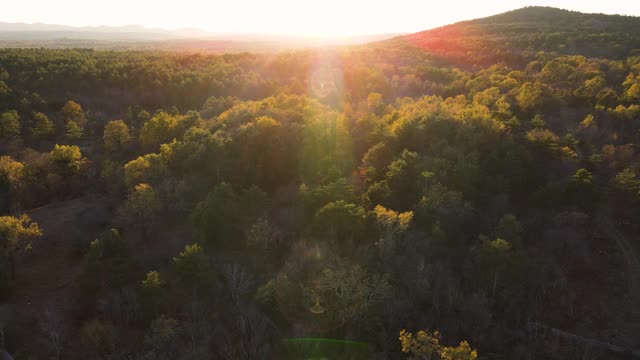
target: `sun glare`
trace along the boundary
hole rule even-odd
[[[7,1],[0,16],[0,22],[44,23],[77,26],[119,26],[133,24],[154,28],[177,29],[185,28],[206,30],[215,33],[249,33],[326,38],[344,37],[375,34],[415,32],[451,23],[490,15],[530,5],[553,6],[582,11],[627,14],[640,14],[640,2],[622,1],[594,2],[571,0],[516,0],[509,2],[493,0],[477,3],[459,0],[443,2],[404,0],[396,0],[392,2],[356,0],[343,1],[337,0],[327,0],[319,2],[286,0],[247,0],[225,1],[183,0],[179,2],[160,2],[148,0],[114,0],[108,1],[63,0],[55,1],[24,0],[20,1]]]

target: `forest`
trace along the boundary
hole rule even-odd
[[[640,357],[640,150],[640,17],[583,14],[550,8],[525,9],[368,44],[284,51],[223,54],[196,52],[32,48],[0,49],[0,347],[18,359],[436,359],[449,360],[516,359],[624,359]]]

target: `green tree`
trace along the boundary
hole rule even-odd
[[[127,186],[130,187],[134,186],[140,183],[156,184],[162,180],[168,172],[167,168],[161,155],[157,154],[147,154],[129,162],[124,167],[124,179]]]
[[[160,273],[157,271],[149,271],[146,275],[144,280],[142,282],[142,288],[145,289],[157,289],[161,288],[164,284],[165,283],[161,280]]]
[[[338,201],[329,203],[317,211],[314,217],[314,224],[319,234],[329,236],[334,241],[348,240],[352,241],[357,239],[364,229],[366,218],[366,211],[361,206],[340,200]]]
[[[21,132],[20,117],[17,111],[13,110],[5,112],[0,115],[0,139],[6,140],[15,139],[19,137]]]
[[[65,136],[68,140],[72,141],[80,139],[83,135],[83,131],[81,127],[75,122],[70,120],[65,123]]]
[[[380,205],[377,205],[374,209],[374,213],[380,235],[380,239],[377,245],[381,248],[391,248],[394,246],[395,236],[407,230],[410,225],[414,215],[412,211],[399,213],[390,209],[387,209]]]
[[[40,112],[35,112],[33,115],[33,125],[31,128],[31,135],[35,138],[39,140],[46,139],[50,137],[54,134],[54,124],[44,113]]]
[[[207,99],[202,107],[200,113],[205,119],[209,119],[215,117],[219,115],[225,111],[231,108],[235,105],[241,101],[234,97],[229,96],[225,97],[218,97],[212,96]]]
[[[523,231],[522,226],[518,220],[514,215],[510,214],[506,214],[501,217],[498,223],[496,229],[496,234],[498,238],[505,239],[519,248],[522,244],[522,235]]]
[[[533,83],[528,81],[521,86],[516,96],[516,100],[521,109],[527,112],[529,112],[540,109],[552,96],[552,90],[547,86],[538,82]]]
[[[369,111],[379,115],[381,114],[384,108],[383,98],[381,94],[377,93],[370,93],[367,98],[367,107]]]
[[[632,212],[640,199],[640,180],[632,168],[626,168],[619,172],[618,172],[611,182],[612,192],[612,198],[616,215],[622,218],[631,218],[636,215]]]
[[[25,168],[24,164],[8,156],[0,156],[0,211],[6,211],[18,207],[19,198],[18,197],[24,186],[25,172]]]
[[[145,277],[141,284],[141,294],[140,298],[141,306],[142,316],[145,321],[149,321],[157,316],[158,312],[163,308],[166,296],[164,296],[163,290],[166,284],[158,271],[148,271]]]
[[[214,241],[221,244],[231,236],[236,228],[240,210],[238,196],[230,185],[226,183],[220,183],[207,195],[206,199],[198,204],[192,215],[192,219],[198,231],[202,238],[208,241]]]
[[[404,149],[400,157],[389,164],[386,176],[391,192],[392,206],[396,208],[410,208],[416,201],[416,194],[419,190],[418,187],[420,175],[420,157],[418,153],[409,151]]]
[[[577,205],[584,209],[589,210],[593,209],[597,204],[599,198],[597,189],[593,181],[593,174],[585,168],[577,169],[576,174],[572,175],[567,186],[567,193],[570,201],[574,202]]]
[[[9,266],[10,276],[11,280],[15,280],[15,260],[16,256],[25,251],[30,249],[32,240],[42,236],[42,232],[37,223],[31,221],[28,215],[24,214],[18,217],[8,216],[0,216],[0,250],[3,256],[6,260]]]
[[[626,100],[632,101],[636,101],[640,100],[640,83],[636,83],[631,86],[624,92],[624,96]]]
[[[83,156],[79,147],[78,146],[62,145],[55,144],[54,148],[48,155],[49,160],[53,166],[54,170],[61,174],[64,177],[69,177],[78,174],[81,169],[87,164],[87,159]]]
[[[630,168],[627,168],[617,173],[612,183],[615,190],[625,193],[632,196],[637,196],[640,189],[640,179],[638,179],[636,174],[634,170]]]
[[[69,122],[73,122],[82,130],[87,122],[85,114],[81,106],[77,103],[73,101],[69,101],[61,108],[60,112],[65,122],[69,128]]]
[[[85,291],[96,294],[108,289],[121,288],[127,284],[134,264],[130,244],[122,237],[117,229],[111,229],[102,234],[98,239],[93,240],[90,244],[81,283]]]
[[[177,137],[176,128],[178,124],[177,116],[173,116],[164,112],[159,112],[150,119],[149,121],[145,122],[140,132],[140,142],[145,148],[157,151],[161,144],[169,143],[172,140]]]
[[[143,230],[145,236],[154,226],[154,221],[161,208],[161,202],[154,188],[147,184],[142,183],[135,186],[130,192],[119,213],[119,217],[124,224],[131,225],[139,225]]]
[[[476,257],[478,264],[478,274],[488,289],[492,297],[498,296],[498,290],[511,290],[514,286],[518,285],[522,275],[523,268],[523,264],[522,260],[514,250],[508,241],[499,238],[492,241],[484,239],[482,244],[476,250]]]
[[[203,248],[197,243],[186,245],[184,250],[178,256],[173,258],[174,265],[181,284],[183,286],[187,289],[191,290],[194,296],[197,294],[198,290],[204,289],[207,285],[211,276],[210,260],[204,253]]]
[[[113,120],[105,125],[103,136],[104,145],[107,150],[111,152],[115,152],[122,151],[131,140],[131,135],[128,127],[123,120]]]

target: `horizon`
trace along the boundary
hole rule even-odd
[[[549,1],[539,1],[517,0],[506,5],[498,1],[489,1],[480,5],[468,4],[464,1],[452,1],[432,7],[427,4],[411,4],[411,0],[399,0],[392,10],[381,6],[382,2],[369,3],[359,0],[344,4],[331,0],[313,8],[304,7],[290,0],[277,0],[273,2],[256,2],[248,0],[232,4],[215,4],[219,9],[197,0],[185,0],[179,10],[165,4],[151,5],[149,0],[140,1],[131,5],[122,0],[115,0],[101,12],[100,5],[92,6],[91,11],[78,0],[64,0],[55,4],[43,3],[39,0],[29,0],[9,5],[8,16],[0,16],[0,22],[18,24],[40,24],[79,27],[140,27],[145,30],[172,31],[200,31],[216,35],[238,35],[245,34],[274,36],[334,38],[413,33],[463,21],[485,17],[531,6],[545,6],[587,13],[599,13],[613,15],[640,16],[640,3],[630,4],[624,1],[611,1],[605,4],[585,4],[575,0]],[[415,11],[405,12],[411,6],[420,8]],[[217,12],[223,12],[230,15],[221,18]],[[255,10],[249,13],[243,10],[250,7]],[[327,28],[326,19],[330,20],[331,27]],[[184,14],[184,11],[203,10]],[[145,14],[142,18],[136,14]]]

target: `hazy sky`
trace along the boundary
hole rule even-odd
[[[640,0],[496,0],[472,1],[450,0],[225,0],[181,0],[177,1],[151,0],[5,0],[0,13],[0,22],[39,22],[79,26],[90,25],[117,25],[136,24],[152,27],[174,28],[192,27],[217,32],[269,33],[311,35],[353,35],[379,33],[420,31],[458,21],[482,17],[530,5],[554,6],[578,11],[633,15],[640,16]]]

